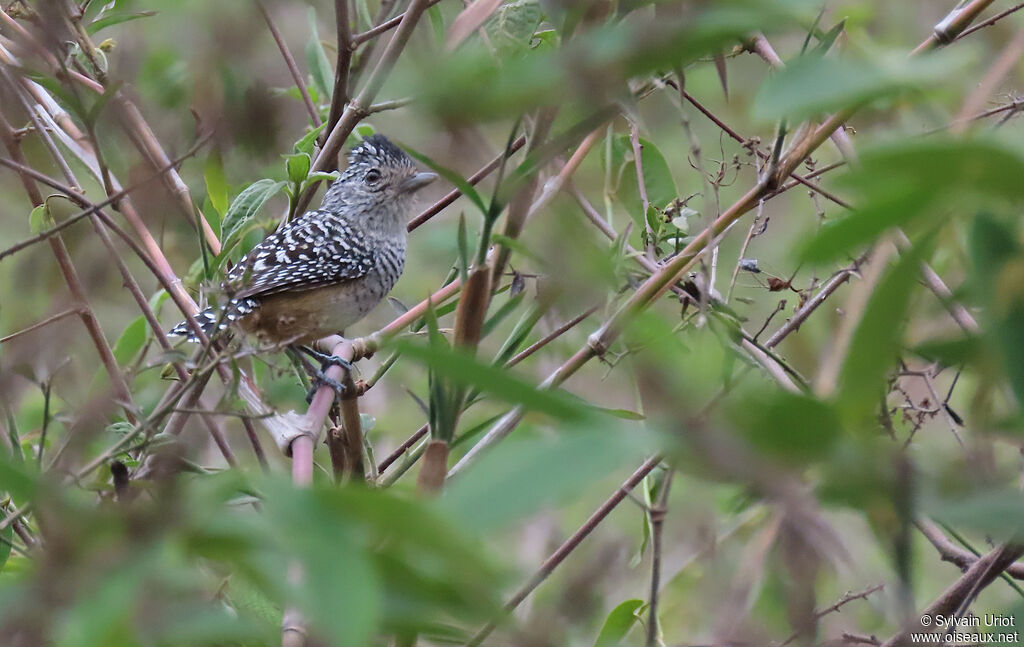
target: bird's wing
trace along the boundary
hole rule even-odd
[[[224,283],[226,289],[234,299],[271,294],[284,291],[304,290],[359,278],[370,272],[374,264],[373,255],[358,235],[347,222],[328,211],[313,211],[293,220],[277,231],[271,234],[249,252],[228,274]]]

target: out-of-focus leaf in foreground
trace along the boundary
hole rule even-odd
[[[447,120],[456,121],[513,116],[532,106],[563,102],[570,92],[583,104],[593,107],[624,97],[627,79],[661,70],[682,66],[698,58],[732,46],[753,31],[769,29],[803,11],[802,3],[719,2],[697,14],[674,20],[635,16],[577,33],[560,49],[539,47],[507,60],[498,60],[482,46],[470,42],[440,62],[435,57],[422,62],[430,70],[420,69],[409,79],[427,107]]]
[[[902,54],[880,62],[856,61],[846,58],[806,56],[788,63],[786,67],[768,78],[757,93],[753,113],[755,118],[770,121],[784,118],[797,119],[810,117],[824,112],[858,106],[870,101],[914,88],[924,88],[945,78],[963,63],[963,57],[956,53],[950,54],[944,53],[936,56],[909,58]]]
[[[949,216],[952,207],[969,200],[975,209],[980,204],[1000,207],[1024,200],[1024,153],[1004,143],[988,138],[968,139],[932,137],[892,141],[862,151],[860,165],[842,179],[842,184],[860,195],[854,212],[824,227],[805,247],[802,256],[808,262],[827,262],[852,253],[892,227],[931,227]]]
[[[500,529],[543,508],[564,503],[606,477],[614,470],[625,467],[635,468],[644,455],[652,450],[650,439],[638,430],[634,434],[598,427],[561,429],[555,438],[510,439],[486,454],[464,474],[454,477],[439,505],[483,533]]]
[[[976,217],[972,227],[970,241],[972,260],[976,270],[974,281],[977,292],[982,298],[985,306],[984,328],[996,356],[1001,357],[1003,366],[1019,402],[1024,402],[1024,257],[1018,238],[1019,230],[984,212]]]

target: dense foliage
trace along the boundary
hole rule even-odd
[[[1016,129],[1024,38],[1016,5],[992,2],[772,1],[352,0],[224,3],[196,0],[16,1],[0,12],[0,178],[5,196],[0,255],[0,639],[3,645],[483,645],[911,644],[909,635],[972,614],[1014,621],[1022,605],[1021,402],[1024,398],[1024,140]],[[406,271],[387,303],[324,348],[357,360],[354,373],[332,368],[352,396],[333,401],[328,387],[306,402],[309,377],[288,355],[238,338],[194,346],[164,335],[176,322],[226,298],[219,284],[230,267],[278,225],[317,203],[348,149],[373,132],[384,133],[439,176],[411,225]],[[1014,625],[978,629],[1002,636],[966,642],[1020,642]]]

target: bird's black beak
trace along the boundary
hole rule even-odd
[[[412,194],[429,184],[438,178],[438,174],[431,172],[418,172],[401,182],[400,187],[400,192]]]

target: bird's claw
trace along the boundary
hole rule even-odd
[[[349,371],[353,371],[353,363],[338,356],[321,352],[306,346],[301,346],[301,350],[314,359],[320,362],[323,370],[330,366],[339,366]]]
[[[323,371],[319,371],[313,376],[312,385],[307,393],[306,398],[307,404],[311,404],[313,398],[319,389],[324,386],[330,387],[337,395],[340,399],[347,394],[347,387],[339,381],[329,377]]]

